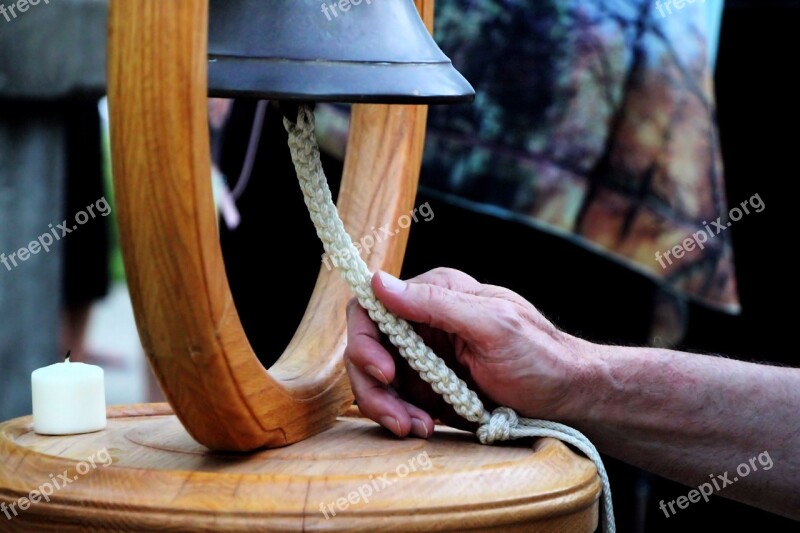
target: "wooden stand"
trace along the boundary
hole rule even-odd
[[[322,267],[306,313],[286,351],[268,372],[260,363],[246,337],[229,288],[217,231],[217,218],[212,198],[207,103],[207,48],[208,0],[112,0],[110,6],[109,55],[109,103],[113,168],[120,235],[128,283],[143,347],[164,394],[186,429],[198,441],[212,449],[241,451],[292,444],[330,427],[353,400],[342,360],[345,337],[345,304],[351,296],[338,271]],[[365,235],[413,210],[425,132],[426,106],[368,105],[354,107],[346,162],[337,205],[350,235]],[[369,267],[399,274],[409,230],[405,229],[375,246],[369,257]],[[418,0],[420,11],[432,23],[433,1]],[[265,209],[280,204],[281,198],[263,198]]]
[[[211,452],[190,438],[166,404],[110,408],[108,429],[97,433],[64,437],[43,437],[33,433],[30,417],[13,420],[0,427],[0,503],[15,504],[18,516],[0,514],[0,531],[30,532],[117,531],[213,531],[236,532],[273,531],[497,531],[586,532],[595,530],[600,487],[594,465],[554,439],[539,439],[530,450],[530,441],[491,447],[478,445],[473,434],[439,426],[430,441],[395,438],[369,420],[360,419],[353,408],[326,431],[292,446],[246,454]],[[73,482],[22,512],[17,501],[51,480],[66,472]],[[105,467],[97,457],[105,448],[113,461]]]

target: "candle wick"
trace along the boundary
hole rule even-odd
[[[71,350],[68,350],[68,351],[65,357],[65,362],[68,363],[70,362],[70,358]]]

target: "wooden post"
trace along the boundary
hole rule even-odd
[[[291,444],[328,428],[353,401],[342,361],[345,331],[344,308],[350,295],[338,272],[322,268],[303,320],[284,354],[270,371],[264,369],[252,351],[242,327],[228,285],[219,244],[210,181],[210,154],[207,127],[207,0],[111,0],[109,50],[109,96],[113,169],[124,259],[139,332],[148,359],[167,398],[183,425],[197,441],[212,449],[240,451]],[[422,106],[355,105],[338,206],[350,234],[361,236],[413,209],[423,145],[427,108]],[[407,239],[407,230],[397,237],[378,244],[369,257],[370,268],[399,273]],[[420,0],[416,3],[431,27],[433,1]]]

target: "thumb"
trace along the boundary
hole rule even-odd
[[[413,322],[426,324],[449,333],[456,334],[468,340],[486,333],[481,330],[487,322],[485,318],[483,297],[427,283],[409,282],[401,280],[385,272],[379,271],[372,278],[372,288],[378,298],[388,310],[400,317]]]

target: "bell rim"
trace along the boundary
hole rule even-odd
[[[409,63],[337,61],[317,61],[282,59],[278,60],[210,55],[208,65],[209,97],[247,98],[299,102],[414,104],[418,105],[469,103],[475,98],[474,88],[455,68],[450,61]],[[370,83],[365,86],[362,79],[369,75]]]

